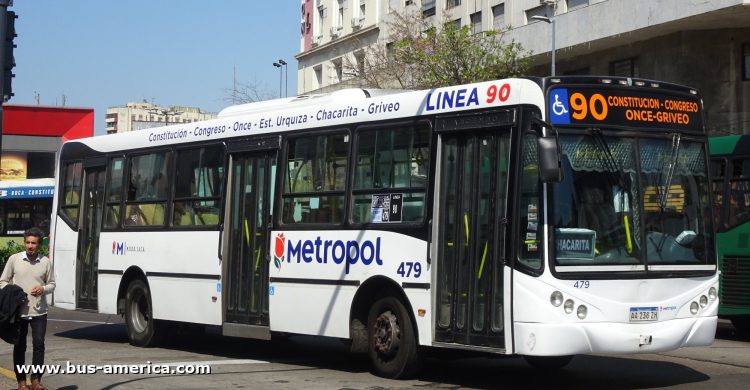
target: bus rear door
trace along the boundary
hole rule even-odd
[[[228,202],[227,226],[225,232],[228,237],[223,277],[225,312],[224,334],[256,338],[269,338],[268,273],[270,250],[270,234],[272,218],[272,208],[273,188],[275,181],[277,150],[280,144],[280,138],[274,138],[254,141],[241,141],[228,145],[228,151],[231,156]],[[263,327],[252,330],[249,326]]]

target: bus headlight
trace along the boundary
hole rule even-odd
[[[690,306],[690,310],[691,314],[695,315],[698,313],[699,309],[699,305],[697,302],[693,301]]]
[[[550,300],[551,304],[555,307],[559,307],[561,305],[563,301],[563,297],[562,293],[558,291],[554,291],[550,296]]]
[[[702,295],[699,300],[701,309],[702,308],[704,308],[707,306],[708,302],[708,298],[704,295]]]
[[[569,299],[565,301],[564,305],[564,309],[567,314],[569,314],[573,312],[574,306],[574,301]]]
[[[712,301],[716,299],[717,295],[717,291],[715,287],[711,287],[709,290],[709,297]]]
[[[577,310],[577,314],[578,318],[582,320],[586,318],[587,313],[587,309],[585,305],[580,305]]]

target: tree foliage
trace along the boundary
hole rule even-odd
[[[519,77],[529,70],[527,58],[533,53],[524,49],[520,43],[506,39],[507,28],[501,31],[488,31],[474,34],[469,26],[458,28],[443,15],[441,24],[435,25],[432,19],[424,16],[418,7],[411,7],[413,11],[400,14],[394,13],[391,20],[384,22],[390,35],[366,46],[353,56],[346,56],[345,68],[348,72],[357,74],[361,81],[363,87],[377,88],[427,89],[513,77]]]

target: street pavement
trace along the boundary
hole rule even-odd
[[[145,364],[206,364],[211,366],[211,375],[149,374],[103,374],[45,375],[42,382],[51,389],[64,390],[87,389],[311,389],[414,389],[458,389],[462,388],[545,389],[555,388],[588,389],[745,389],[750,381],[750,336],[740,334],[726,321],[720,322],[715,343],[709,347],[683,349],[667,353],[621,356],[578,356],[563,370],[548,372],[532,369],[520,358],[465,357],[461,352],[452,350],[436,358],[427,359],[424,371],[417,379],[401,381],[383,379],[373,375],[367,355],[352,355],[339,340],[307,336],[295,336],[285,339],[267,341],[222,337],[211,328],[204,334],[181,334],[162,348],[147,349],[134,347],[129,344],[122,319],[118,316],[64,310],[51,308],[47,332],[46,363],[66,365]],[[16,388],[15,381],[6,377],[12,369],[12,345],[2,344],[0,348],[0,390]],[[31,360],[30,339],[27,360]]]

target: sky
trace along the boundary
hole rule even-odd
[[[227,96],[221,89],[232,86],[234,67],[238,82],[262,82],[269,91],[279,92],[280,70],[272,65],[281,58],[288,63],[288,95],[296,95],[297,61],[293,58],[300,51],[300,0],[202,0],[16,0],[8,10],[17,12],[16,39],[13,97],[7,104],[24,105],[37,105],[35,94],[40,96],[39,104],[45,106],[62,106],[62,95],[66,96],[66,106],[95,108],[95,135],[103,135],[107,108],[145,99],[157,105],[198,107],[207,112],[218,112],[232,104],[221,100]],[[284,68],[282,94],[285,94],[287,72]]]

